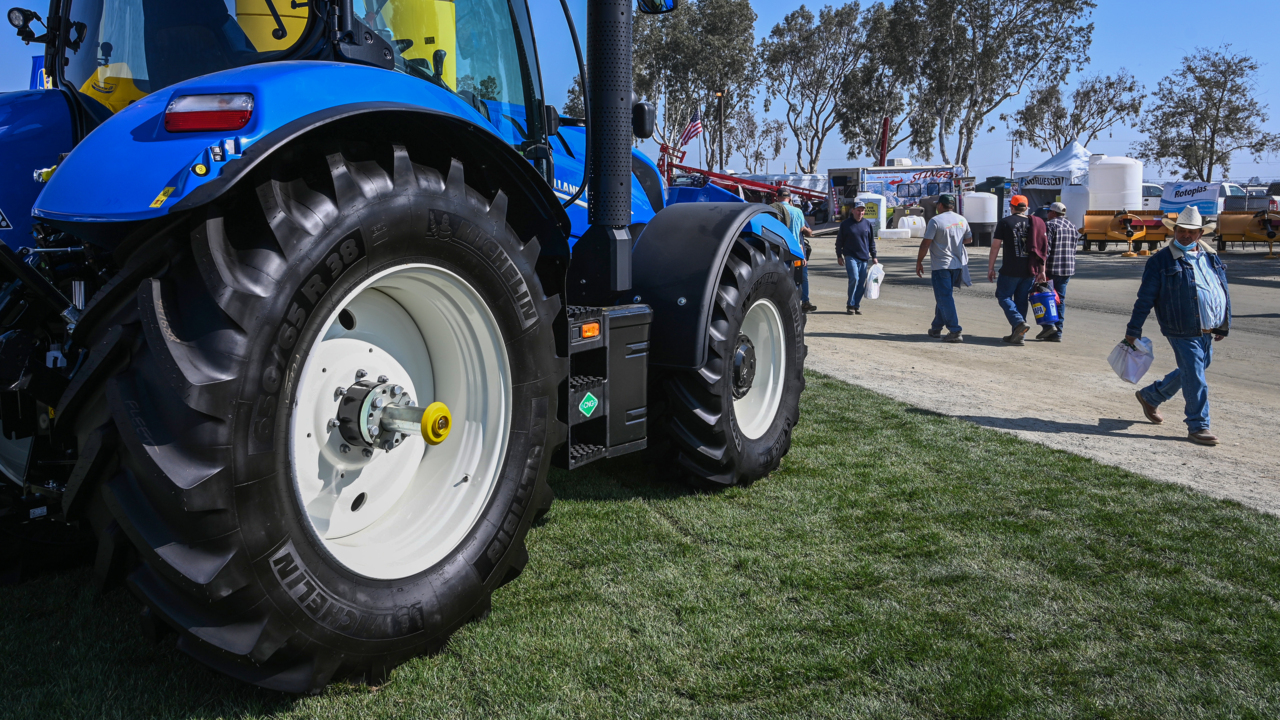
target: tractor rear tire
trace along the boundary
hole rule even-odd
[[[174,249],[165,263],[136,285],[136,302],[121,302],[93,335],[117,339],[106,365],[117,369],[77,413],[76,431],[87,448],[93,431],[118,437],[118,466],[93,488],[87,517],[99,517],[100,544],[112,533],[129,541],[127,584],[150,614],[178,631],[178,648],[210,667],[257,686],[294,693],[317,692],[336,676],[378,682],[406,658],[440,648],[457,628],[488,613],[492,591],[521,573],[527,561],[524,534],[553,500],[546,478],[552,448],[564,438],[557,416],[557,388],[568,366],[556,357],[552,325],[560,300],[546,297],[534,268],[540,250],[536,238],[523,242],[507,222],[505,194],[488,199],[467,185],[458,160],[443,173],[411,161],[403,147],[345,147],[258,171],[215,205],[148,242]],[[352,452],[323,416],[361,372],[393,374],[396,368],[415,368],[420,405],[452,395],[455,423],[451,437],[431,448],[407,435],[403,446]],[[333,529],[346,507],[380,513],[345,535]],[[395,497],[349,496],[343,490],[365,480]],[[397,467],[402,485],[374,484]],[[466,394],[480,384],[493,389],[482,402]]]
[[[792,430],[799,418],[799,399],[805,385],[803,368],[808,349],[804,343],[805,318],[791,268],[775,245],[753,236],[738,236],[721,270],[707,340],[707,360],[701,369],[670,372],[663,380],[666,409],[661,422],[675,463],[685,471],[685,479],[697,487],[711,489],[749,483],[775,470],[790,448]],[[754,377],[744,377],[753,367]]]

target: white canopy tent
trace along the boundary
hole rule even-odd
[[[1018,187],[1019,193],[1027,196],[1030,206],[1033,210],[1058,200],[1066,186],[1087,184],[1090,151],[1074,141],[1031,171],[1014,172],[1014,182]]]

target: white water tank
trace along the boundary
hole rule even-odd
[[[983,192],[968,192],[963,195],[963,215],[971,225],[980,223],[985,224],[993,224],[997,222],[997,199],[994,194]]]
[[[1083,227],[1085,211],[1090,210],[1091,196],[1090,189],[1084,185],[1068,185],[1062,189],[1061,201],[1067,208],[1066,218],[1078,229]]]
[[[926,225],[923,216],[909,215],[905,215],[898,220],[897,228],[902,229],[907,229],[910,233],[910,237],[922,239]]]
[[[975,243],[979,246],[986,247],[990,245],[997,222],[997,196],[991,193],[981,192],[969,192],[964,194],[962,199],[963,215],[967,220],[974,235]]]
[[[1097,210],[1140,210],[1142,206],[1142,188],[1143,166],[1141,161],[1125,157],[1111,157],[1104,155],[1092,155],[1089,161],[1088,191],[1090,195],[1089,208]]]

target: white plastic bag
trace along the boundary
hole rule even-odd
[[[1112,368],[1121,379],[1133,384],[1138,383],[1153,364],[1154,356],[1152,343],[1150,339],[1144,337],[1137,339],[1133,348],[1122,341],[1111,351],[1108,361]]]
[[[880,288],[884,278],[885,272],[882,265],[878,263],[871,266],[868,270],[865,292],[865,296],[869,299],[878,299],[880,292]]]

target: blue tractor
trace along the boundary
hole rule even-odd
[[[457,627],[489,612],[491,593],[525,569],[527,530],[552,504],[547,470],[635,452],[662,472],[713,488],[751,482],[778,467],[797,419],[806,350],[796,276],[803,251],[769,206],[716,200],[711,189],[671,204],[654,165],[631,145],[653,132],[654,110],[631,92],[631,0],[588,0],[586,118],[570,120],[546,104],[525,0],[54,0],[45,14],[17,7],[8,14],[21,39],[44,49],[47,88],[0,95],[0,461],[7,513],[29,531],[43,523],[90,532],[99,584],[124,583],[142,602],[149,629],[177,633],[179,648],[205,664],[250,683],[291,692],[314,692],[336,677],[379,679],[404,659],[440,648]],[[642,12],[669,12],[675,0],[640,0]]]

